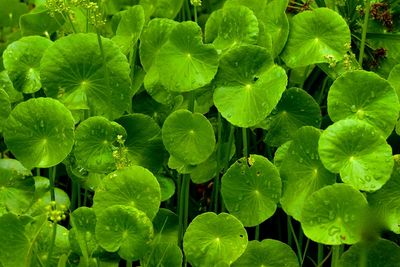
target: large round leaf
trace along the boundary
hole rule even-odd
[[[344,253],[342,255],[338,264],[339,267],[352,267],[356,266],[375,267],[391,267],[398,266],[400,261],[400,247],[395,243],[391,241],[384,239],[378,239],[378,240],[366,243],[364,242],[356,244],[352,246]]]
[[[277,65],[273,65],[271,55],[263,48],[256,46],[247,45],[235,48],[226,53],[222,58],[220,64],[220,69],[216,78],[217,86],[214,92],[214,102],[222,116],[232,124],[241,127],[250,127],[255,125],[265,118],[277,104],[287,84],[287,77],[285,71]]]
[[[255,226],[261,223],[273,215],[276,209],[281,193],[281,182],[277,168],[269,161],[265,157],[257,155],[250,155],[249,157],[240,159],[233,164],[227,171],[222,178],[222,184],[221,193],[226,207],[229,212],[240,220],[244,226]]]
[[[286,244],[276,240],[270,239],[265,239],[260,242],[256,240],[250,241],[243,255],[236,261],[232,265],[232,267],[264,266],[273,267],[298,267],[299,265],[296,255],[290,247]]]
[[[155,237],[154,239],[158,242],[163,243],[171,243],[178,244],[179,221],[179,217],[174,213],[168,209],[160,208],[156,216],[153,220],[153,225],[154,229]]]
[[[195,165],[204,162],[213,153],[215,145],[215,138],[213,129],[211,123],[201,113],[192,113],[186,110],[177,110],[169,115],[165,121],[162,130],[162,137],[165,147],[170,154],[187,164]]]
[[[304,90],[297,88],[292,88],[285,91],[282,96],[278,104],[271,114],[266,120],[266,128],[268,132],[264,140],[271,146],[279,146],[293,138],[299,128],[307,125],[319,128],[321,123],[322,118],[320,108],[317,102]]]
[[[182,266],[183,256],[182,252],[180,248],[177,244],[169,243],[163,242],[165,243],[155,243],[149,251],[149,252],[141,261],[142,266],[157,266],[161,267],[178,266]]]
[[[2,209],[5,208],[9,211],[18,214],[22,214],[29,208],[33,201],[35,189],[35,184],[30,171],[25,168],[21,163],[16,160],[12,159],[0,159],[0,215]]]
[[[4,90],[0,88],[0,133],[2,132],[2,128],[11,111],[11,104],[9,96]]]
[[[222,213],[218,215],[214,213],[208,212],[197,216],[190,224],[185,233],[183,243],[184,251],[188,261],[193,266],[216,266],[217,263],[222,262],[229,265],[242,255],[246,248],[248,242],[247,237],[247,233],[240,221],[233,216],[226,213]]]
[[[195,22],[183,22],[174,27],[171,32],[169,37],[169,41],[162,46],[155,60],[155,65],[158,69],[161,84],[171,91],[184,92],[194,90],[209,84],[216,74],[218,67],[218,56],[217,52],[212,45],[207,45],[202,43],[202,34],[201,29]]]
[[[259,30],[257,18],[252,11],[248,7],[240,5],[233,5],[228,7],[224,7],[222,10],[218,10],[212,13],[207,21],[205,28],[206,42],[212,42],[216,48],[221,50],[228,49],[234,46],[245,44],[256,44],[258,37]]]
[[[151,172],[144,168],[139,166],[133,166],[115,171],[104,178],[101,187],[96,190],[93,201],[94,201],[93,207],[96,212],[100,212],[109,206],[120,205],[130,206],[138,209],[144,212],[151,219],[153,219],[158,211],[160,204],[161,193],[160,192],[160,187],[157,180]]]
[[[18,25],[19,19],[21,15],[28,12],[28,6],[24,3],[19,2],[21,1],[15,0],[0,0],[0,26],[3,27],[17,27]]]
[[[394,155],[394,162],[395,162],[390,180],[379,190],[371,194],[368,194],[368,202],[373,209],[376,214],[378,214],[377,218],[379,218],[384,226],[385,227],[398,234],[400,234],[400,155]]]
[[[334,81],[329,91],[328,98],[328,112],[331,119],[335,122],[347,118],[352,118],[366,121],[381,131],[384,137],[388,137],[392,132],[398,117],[400,109],[399,101],[396,93],[389,82],[372,72],[357,70],[359,71],[346,72]]]
[[[319,158],[318,151],[318,141],[320,137],[320,131],[310,126],[306,126],[299,129],[288,149],[286,156],[281,163],[280,172],[283,186],[282,195],[280,202],[285,212],[297,220],[300,220],[302,208],[305,202],[313,192],[327,185],[335,183],[336,179],[336,175],[325,169]]]
[[[327,8],[318,8],[311,11],[305,11],[298,14],[293,17],[290,24],[290,28],[288,40],[282,54],[282,58],[289,67],[293,68],[305,66],[317,63],[329,62],[333,59],[339,62],[346,53],[351,40],[349,27],[344,19],[339,14],[332,10]]]
[[[146,72],[148,72],[153,63],[154,60],[162,46],[167,42],[170,34],[172,30],[178,23],[175,21],[168,19],[156,18],[151,20],[143,30],[143,32],[140,37],[140,48],[139,52],[141,64]]]
[[[0,89],[2,89],[8,94],[9,100],[12,103],[18,102],[23,100],[23,94],[15,89],[11,80],[10,79],[8,74],[6,70],[4,70],[0,72]]]
[[[74,155],[78,164],[89,171],[108,173],[116,169],[116,161],[113,155],[113,151],[117,149],[118,143],[117,143],[119,136],[121,141],[126,138],[126,132],[124,128],[115,122],[112,122],[103,117],[92,117],[80,123],[76,130],[76,141],[74,149]]]
[[[116,118],[123,114],[128,109],[132,97],[131,92],[130,69],[126,57],[121,53],[119,49],[110,39],[101,38],[102,50],[100,50],[98,40],[96,34],[88,33],[90,34],[72,34],[59,39],[47,50],[43,56],[40,67],[40,73],[44,90],[48,96],[59,99],[63,103],[71,110],[82,110],[89,109],[89,116],[100,115],[112,119]]]
[[[353,244],[359,242],[362,237],[362,233],[364,226],[368,204],[363,194],[350,185],[342,184],[329,185],[315,192],[308,198],[304,204],[300,221],[305,235],[312,240],[316,242],[328,245]]]
[[[388,81],[392,86],[395,90],[399,99],[400,99],[400,64],[398,64],[392,69],[388,77]]]
[[[152,171],[156,172],[162,167],[166,157],[166,153],[161,136],[161,130],[157,123],[149,116],[142,114],[129,114],[118,119],[117,122],[123,126],[128,134],[124,144],[124,150],[127,154],[128,160],[133,164],[142,166]]]
[[[33,93],[41,89],[42,86],[39,71],[40,62],[44,52],[52,43],[49,39],[38,36],[30,36],[28,37],[24,37],[10,44],[4,52],[3,59],[4,66],[7,71],[10,78],[13,83],[15,89],[24,93]]]
[[[47,168],[56,165],[66,158],[72,149],[74,136],[74,120],[69,110],[62,104],[56,100],[48,98],[38,98],[26,101],[19,104],[12,110],[4,128],[4,137],[6,145],[15,156],[22,164],[28,168],[36,167],[43,168]]]
[[[112,252],[117,252],[124,259],[130,261],[137,260],[146,254],[150,246],[153,236],[153,228],[150,220],[145,213],[133,207],[119,205],[115,205],[105,209],[97,214],[97,222],[95,230],[96,238],[101,246],[107,251]]]
[[[318,151],[322,162],[329,171],[340,174],[342,181],[352,185],[359,190],[374,191],[382,187],[390,177],[393,165],[392,152],[391,148],[377,130],[369,124],[363,121],[351,119],[345,119],[337,122],[327,128],[322,134],[320,138]]]

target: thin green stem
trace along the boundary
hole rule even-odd
[[[307,239],[305,248],[303,254],[301,261],[301,266],[303,266],[304,262],[308,249],[310,241],[310,239]]]
[[[191,20],[192,18],[190,9],[190,5],[189,1],[191,0],[184,0],[184,5],[186,16],[185,20]]]
[[[322,87],[319,95],[318,100],[319,105],[321,105],[323,101],[325,93],[327,82],[329,78],[330,77],[326,76],[323,81]]]
[[[340,245],[334,245],[336,246],[332,246],[332,252],[331,267],[338,267],[338,263],[340,256]]]
[[[189,111],[194,112],[195,100],[195,94],[193,91],[189,93],[189,98],[188,109]]]
[[[197,24],[198,21],[197,14],[197,8],[198,7],[194,6],[194,20]]]
[[[366,0],[365,5],[365,9],[364,22],[362,28],[362,34],[360,47],[359,60],[358,59],[359,64],[361,67],[362,68],[363,59],[364,55],[365,44],[366,40],[367,31],[369,19],[369,15],[371,6],[370,0]]]
[[[242,133],[243,149],[243,156],[247,158],[248,156],[248,149],[247,132],[247,128],[242,128]]]
[[[84,197],[83,206],[87,206],[88,195],[88,191],[86,188],[84,191]]]
[[[191,175],[186,174],[184,176],[183,174],[181,189],[179,200],[179,228],[178,237],[179,245],[182,246],[183,237],[185,232],[188,225],[188,216],[189,198],[190,176]],[[186,258],[184,258],[184,266],[186,266]]]
[[[68,21],[69,22],[74,33],[77,33],[77,31],[73,23],[69,14],[67,12],[66,16]]]
[[[223,167],[223,170],[227,169],[229,164],[230,159],[230,155],[232,151],[232,147],[234,139],[234,136],[235,128],[232,124],[228,124],[230,125],[230,129],[228,141],[228,149],[225,160]]]
[[[255,240],[260,240],[260,225],[257,225],[255,228]]]
[[[55,201],[55,194],[54,187],[56,175],[56,166],[49,168],[49,174],[50,174],[49,176],[50,190],[51,201]]]
[[[325,245],[318,243],[318,253],[317,262],[319,266],[322,262],[324,258],[324,246]]]
[[[81,187],[78,183],[77,188],[77,198],[78,208],[82,206],[81,199]]]
[[[287,232],[288,240],[288,244],[291,248],[292,244],[293,234],[291,224],[291,218],[288,214],[287,219]]]
[[[300,264],[301,264],[302,254],[301,248],[300,246],[297,238],[291,221],[291,217],[289,215],[288,217],[288,224],[290,228],[292,235],[294,241],[296,246],[298,259]]]
[[[132,261],[128,261],[127,259],[126,263],[126,267],[132,267]]]
[[[57,223],[53,222],[52,230],[52,234],[50,242],[50,244],[47,257],[47,266],[51,267],[51,258],[53,253],[55,242],[56,235],[57,231]]]
[[[41,173],[40,168],[36,168],[36,176],[40,176],[40,174],[41,176],[40,171]]]
[[[217,168],[216,175],[214,179],[214,188],[213,193],[214,199],[213,197],[214,205],[214,212],[218,212],[219,203],[220,185],[220,168],[221,164],[220,160],[221,154],[221,149],[223,144],[222,139],[222,118],[220,113],[218,111],[218,117],[217,122],[218,120],[217,135],[217,141],[218,139],[217,148]]]

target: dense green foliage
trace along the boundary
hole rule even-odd
[[[400,0],[50,0],[0,0],[0,267],[105,266],[180,267],[270,266],[279,267],[322,266],[399,267],[400,257]]]

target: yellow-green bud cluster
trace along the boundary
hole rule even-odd
[[[56,202],[55,201],[51,201],[49,205],[46,206],[46,208],[47,214],[49,219],[55,223],[57,223],[61,221],[66,219],[66,214],[68,210],[68,208],[64,205],[63,204],[58,206]]]
[[[89,16],[88,14],[89,23],[90,23],[95,26],[98,27],[105,25],[105,21],[97,3],[89,1],[90,0],[71,0],[71,4],[76,7],[80,7],[85,9],[88,10]]]
[[[190,1],[193,6],[201,6],[202,4],[201,0],[190,0]]]
[[[71,11],[69,6],[66,4],[64,0],[47,0],[45,5],[46,7],[49,11],[50,15],[54,17],[56,13],[67,13]]]

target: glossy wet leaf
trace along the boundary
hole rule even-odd
[[[229,212],[240,220],[245,227],[255,226],[263,222],[274,214],[281,194],[281,180],[277,168],[265,157],[258,155],[251,155],[247,158],[242,158],[235,162],[226,172],[222,178],[221,182],[222,186],[221,190],[221,194],[226,207]]]
[[[390,230],[398,234],[400,233],[400,213],[399,209],[400,205],[400,156],[395,154],[394,159],[394,166],[392,172],[391,177],[387,183],[383,185],[381,189],[373,193],[368,194],[367,198],[370,205],[385,228]]]
[[[259,30],[257,18],[254,14],[252,10],[245,6],[239,5],[230,5],[223,8],[212,13],[207,21],[205,28],[205,38],[206,42],[212,42],[216,49],[223,50],[231,48],[234,46],[239,46],[245,44],[256,44],[257,42]]]
[[[256,46],[240,46],[229,51],[221,58],[219,71],[216,78],[217,84],[213,97],[215,105],[223,117],[235,126],[244,127],[250,127],[255,125],[265,118],[277,104],[287,84],[287,77],[285,71],[280,67],[273,64],[271,55],[263,48]]]
[[[0,247],[1,251],[0,256],[0,263],[4,266],[24,266],[29,265],[28,259],[29,241],[25,233],[25,224],[21,221],[17,215],[11,213],[7,213],[0,217]]]
[[[326,186],[312,194],[305,202],[302,211],[300,222],[305,235],[313,241],[328,245],[355,244],[361,240],[363,228],[365,224],[365,215],[368,205],[367,201],[363,194],[350,185],[342,184],[335,184]]]
[[[115,205],[103,210],[97,214],[97,222],[95,231],[97,240],[102,247],[107,251],[112,252],[118,252],[122,259],[131,261],[140,259],[142,257],[146,254],[148,250],[153,237],[153,228],[150,220],[145,213],[131,206]]]
[[[189,225],[184,236],[183,245],[184,252],[189,263],[193,266],[215,266],[217,263],[222,262],[229,265],[242,255],[246,248],[248,242],[247,237],[247,233],[241,222],[233,216],[226,213],[217,214],[210,212],[206,212],[196,217]]]
[[[0,132],[2,132],[2,128],[11,111],[11,104],[9,96],[4,90],[0,88]]]
[[[400,261],[400,247],[395,243],[391,241],[384,239],[378,239],[378,240],[366,243],[359,243],[352,246],[346,251],[342,255],[338,264],[339,267],[348,267],[359,266],[362,264],[367,267],[390,267],[398,265]]]
[[[390,83],[374,73],[360,70],[345,73],[335,80],[329,91],[328,98],[328,112],[330,117],[334,122],[347,118],[363,120],[369,123],[382,132],[382,136],[386,137],[390,135],[398,118],[400,107],[397,95]]]
[[[2,89],[7,93],[9,97],[9,101],[12,103],[17,102],[23,100],[23,94],[15,89],[10,79],[6,70],[4,70],[0,72],[0,89]]]
[[[155,243],[149,251],[149,253],[141,261],[142,266],[156,266],[163,267],[178,266],[182,266],[183,257],[182,252],[180,248],[177,244],[169,243],[163,242],[165,243]]]
[[[266,143],[272,146],[279,146],[287,141],[291,140],[296,133],[297,130],[303,126],[311,126],[319,128],[321,123],[322,118],[320,108],[317,102],[304,90],[297,88],[292,88],[285,91],[284,92],[278,104],[269,117],[266,118],[266,129],[268,132],[265,138]]]
[[[318,151],[323,165],[330,171],[334,173],[339,173],[343,182],[350,184],[359,190],[370,191],[375,191],[382,187],[390,177],[393,165],[392,152],[392,148],[387,144],[385,140],[375,128],[366,122],[360,120],[350,119],[345,119],[337,122],[327,128],[322,134],[320,138]]]
[[[291,140],[284,143],[284,144],[277,148],[277,149],[275,152],[273,162],[275,166],[276,166],[279,170],[287,154],[287,152],[289,149],[289,148],[293,141]]]
[[[94,203],[93,207],[97,214],[108,207],[115,205],[123,205],[133,207],[142,211],[152,220],[158,211],[160,204],[161,193],[160,192],[160,187],[157,180],[151,172],[144,168],[139,166],[130,166],[111,173],[106,177],[104,178],[101,186],[95,193],[93,201]]]
[[[172,30],[178,23],[172,20],[163,18],[155,18],[150,21],[144,28],[142,33],[140,37],[140,47],[139,51],[140,59],[142,65],[144,69],[148,72],[154,61],[154,60],[164,43],[166,43]]]
[[[161,176],[156,176],[157,180],[160,185],[161,193],[161,201],[165,201],[171,198],[175,193],[175,185],[174,181],[170,178],[165,177]]]
[[[153,224],[155,236],[155,241],[158,242],[173,243],[177,244],[178,242],[179,220],[179,218],[176,214],[169,210],[164,208],[160,208],[156,216],[153,220]]]
[[[275,267],[279,267],[283,266],[288,267],[298,267],[299,265],[296,255],[290,247],[286,244],[277,240],[270,239],[266,239],[261,241],[254,240],[249,242],[245,252],[239,259],[232,264],[232,267],[262,266]]]
[[[301,215],[301,211],[305,202],[313,192],[327,185],[334,184],[336,181],[336,175],[327,170],[319,159],[318,150],[318,142],[321,134],[320,130],[309,126],[306,126],[299,129],[288,149],[286,155],[281,164],[280,171],[283,186],[282,191],[282,195],[280,202],[284,211],[295,219],[300,221]]]
[[[166,158],[166,153],[161,136],[161,130],[157,123],[149,116],[142,114],[129,114],[118,119],[117,122],[124,127],[127,133],[127,137],[124,143],[124,150],[127,154],[127,157],[131,164],[142,166],[154,172],[158,171],[163,165],[164,161]]]
[[[139,5],[134,6],[130,7],[126,10],[121,12],[121,19],[119,23],[116,31],[116,35],[111,40],[116,43],[120,48],[123,53],[126,54],[130,53],[133,48],[138,40],[142,31],[145,21],[144,12],[143,7]]]
[[[162,128],[162,137],[165,147],[170,154],[185,163],[195,165],[204,162],[213,153],[215,145],[215,138],[213,129],[211,123],[202,114],[196,113],[192,113],[187,110],[177,110],[169,115],[167,119],[166,119]]]
[[[318,8],[311,11],[305,11],[296,15],[291,19],[288,40],[282,54],[282,58],[288,67],[295,68],[318,63],[329,62],[329,57],[337,61],[341,60],[346,53],[350,42],[350,31],[346,22],[339,14],[332,10],[327,8]]]
[[[114,119],[120,116],[129,108],[131,99],[131,82],[129,78],[130,70],[126,57],[120,52],[118,47],[110,40],[105,38],[101,39],[104,52],[104,60],[99,49],[97,35],[92,33],[86,34],[81,33],[79,34],[72,34],[57,40],[45,53],[41,61],[40,72],[42,82],[46,95],[58,99],[63,103],[71,110],[89,110],[89,116],[103,116],[109,119]]]
[[[201,29],[196,23],[187,21],[179,24],[173,28],[170,34],[169,39],[161,48],[156,58],[154,63],[157,68],[159,74],[161,84],[169,90],[179,92],[184,92],[191,91],[209,84],[216,74],[218,67],[218,56],[217,52],[212,45],[202,43],[202,34]]]
[[[75,146],[73,151],[77,164],[89,171],[108,173],[116,169],[116,160],[113,155],[113,151],[117,150],[119,145],[118,140],[122,141],[126,139],[126,132],[124,128],[116,122],[112,122],[103,117],[95,116],[88,119],[80,123],[76,130],[76,137]]]
[[[3,55],[3,60],[4,66],[7,71],[10,78],[13,83],[15,89],[24,93],[33,93],[41,89],[42,86],[39,71],[40,61],[44,53],[52,43],[50,40],[44,37],[36,36],[30,36],[28,37],[24,37],[10,44],[4,52]]]
[[[14,155],[25,167],[30,168],[34,167],[47,168],[56,165],[66,158],[72,148],[74,140],[74,122],[70,111],[62,104],[56,100],[48,98],[38,98],[28,100],[19,104],[12,110],[3,130],[4,137],[6,145]]]
[[[395,90],[399,99],[400,99],[400,64],[398,64],[392,69],[387,79],[387,80]]]
[[[16,160],[12,159],[0,159],[0,206],[4,206],[7,210],[16,214],[22,214],[29,208],[33,201],[34,197],[35,188],[35,184],[30,171],[24,167],[21,163]]]

